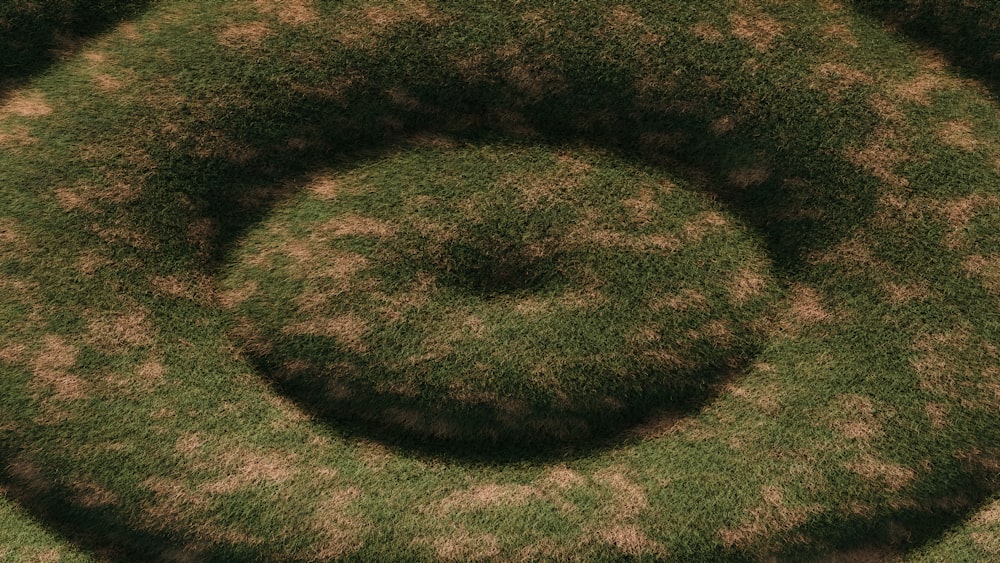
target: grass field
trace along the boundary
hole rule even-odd
[[[968,561],[1000,558],[1000,36],[990,2],[861,0],[664,2],[351,0],[164,0],[157,2],[47,0],[0,7],[0,338],[0,559],[13,560],[757,560]]]

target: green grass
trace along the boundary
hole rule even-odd
[[[43,551],[102,560],[397,559],[814,559],[829,555],[950,560],[997,556],[995,506],[1000,435],[1000,115],[987,59],[970,62],[968,48],[942,49],[936,34],[886,28],[887,2],[708,3],[488,2],[240,2],[167,0],[149,5],[110,2],[86,19],[61,18],[55,1],[3,21],[18,33],[37,15],[49,29],[0,52],[35,51],[40,60],[8,70],[0,105],[0,316],[0,482],[12,504],[0,504],[0,556],[18,559]],[[976,22],[985,11],[925,2],[899,14],[907,21]],[[118,22],[61,54],[49,53],[54,29],[93,31]],[[987,28],[965,27],[995,41]]]

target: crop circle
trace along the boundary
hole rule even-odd
[[[703,194],[683,188],[675,179],[590,151],[495,145],[413,149],[379,159],[348,172],[322,174],[254,230],[232,258],[224,283],[234,299],[234,338],[278,385],[328,417],[354,421],[413,437],[456,442],[558,442],[595,436],[664,404],[677,404],[700,392],[723,372],[745,363],[761,340],[756,330],[778,296],[761,252],[750,233]]]

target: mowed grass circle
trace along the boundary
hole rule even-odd
[[[685,188],[674,179],[592,152],[496,144],[476,147],[443,146],[416,148],[376,160],[348,172],[319,174],[303,190],[254,229],[233,257],[224,282],[235,314],[233,337],[278,386],[325,416],[354,421],[392,433],[450,442],[555,442],[593,437],[630,421],[653,407],[676,406],[700,394],[724,373],[745,365],[762,341],[757,333],[778,295],[761,250],[748,231],[705,196]]]

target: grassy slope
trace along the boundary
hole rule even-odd
[[[623,552],[675,558],[793,556],[873,546],[882,554],[923,542],[971,514],[997,488],[997,332],[1000,122],[988,92],[956,77],[947,64],[888,35],[880,26],[829,2],[782,5],[717,2],[663,9],[660,2],[618,8],[586,3],[521,3],[515,11],[480,2],[433,7],[419,3],[323,4],[269,12],[267,5],[177,1],[164,3],[11,95],[0,127],[2,304],[3,328],[0,445],[8,461],[2,479],[20,506],[74,543],[105,557],[177,556],[185,550],[206,558],[380,556],[609,556]],[[459,143],[501,136],[563,146],[592,145],[645,166],[661,166],[717,201],[758,236],[789,298],[756,362],[698,410],[665,415],[602,444],[561,452],[523,451],[514,462],[440,454],[310,415],[271,388],[229,340],[235,321],[213,279],[243,239],[280,201],[320,180],[397,149],[444,136]],[[960,534],[924,549],[964,550]]]

